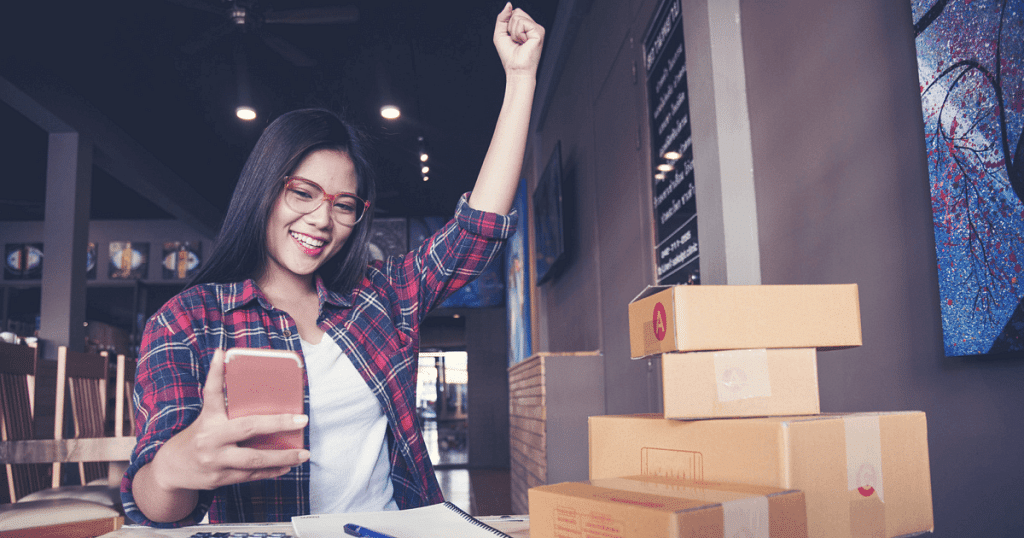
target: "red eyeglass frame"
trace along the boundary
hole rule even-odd
[[[290,183],[295,180],[298,180],[314,186],[323,194],[323,198],[328,201],[330,205],[334,206],[334,202],[338,197],[345,196],[349,196],[363,203],[363,210],[356,222],[360,222],[370,208],[370,201],[363,199],[354,193],[346,192],[340,192],[333,195],[329,194],[317,183],[309,179],[293,175],[284,176],[283,181],[285,181],[285,189],[287,189]],[[319,204],[312,212],[319,208]]]

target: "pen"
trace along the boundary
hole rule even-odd
[[[394,537],[354,524],[349,523],[349,524],[344,525],[344,530],[348,535],[367,538],[394,538]]]

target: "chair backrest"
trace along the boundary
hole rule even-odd
[[[135,432],[134,411],[132,403],[136,366],[136,360],[119,353],[117,360],[115,395],[114,426],[114,433],[115,437],[134,436]]]
[[[54,427],[54,439],[63,439],[68,432],[75,438],[96,438],[105,436],[108,368],[109,357],[106,352],[95,354],[70,351],[66,346],[59,346],[58,353],[56,399],[56,409]],[[106,464],[94,462],[78,462],[81,484],[107,476]],[[61,483],[61,463],[53,463],[52,487],[58,487]],[[64,420],[66,416],[71,418],[71,428],[65,429]]]
[[[35,402],[35,378],[38,366],[38,348],[34,346],[20,345],[0,342],[0,437],[4,441],[26,440],[34,438],[33,421]],[[7,496],[11,502],[23,496],[46,487],[44,466],[37,464],[5,464]]]

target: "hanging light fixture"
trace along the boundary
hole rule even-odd
[[[424,182],[429,180],[428,172],[430,167],[426,164],[429,158],[425,148],[425,141],[423,136],[418,136],[417,138],[419,155],[419,159],[422,164],[420,171],[421,171],[421,177]]]
[[[247,61],[243,50],[240,44],[236,44],[235,53],[235,59],[238,88],[238,105],[236,108],[236,117],[244,121],[253,121],[257,116],[255,109],[251,105],[252,101],[250,88],[250,84],[247,69]]]

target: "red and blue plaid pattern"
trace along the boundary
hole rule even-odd
[[[517,217],[480,212],[469,207],[463,195],[453,219],[410,254],[370,264],[361,283],[346,296],[327,290],[318,277],[316,282],[320,303],[319,325],[351,359],[381,404],[389,423],[388,436],[395,501],[402,510],[444,501],[416,417],[416,394],[420,324],[429,311],[482,272],[497,257],[504,240],[515,231]],[[164,442],[196,420],[202,406],[202,389],[215,348],[245,347],[302,350],[296,325],[289,315],[273,307],[252,280],[229,284],[206,284],[189,288],[172,299],[149,320],[143,337],[134,394],[139,439],[121,486],[125,514],[137,523],[167,527],[197,524],[209,510],[211,523],[289,521],[292,516],[309,514],[309,462],[276,479],[254,481],[201,492],[197,510],[176,524],[158,524],[145,517],[135,504],[131,485],[136,472],[152,459]],[[309,413],[308,385],[304,410]]]

